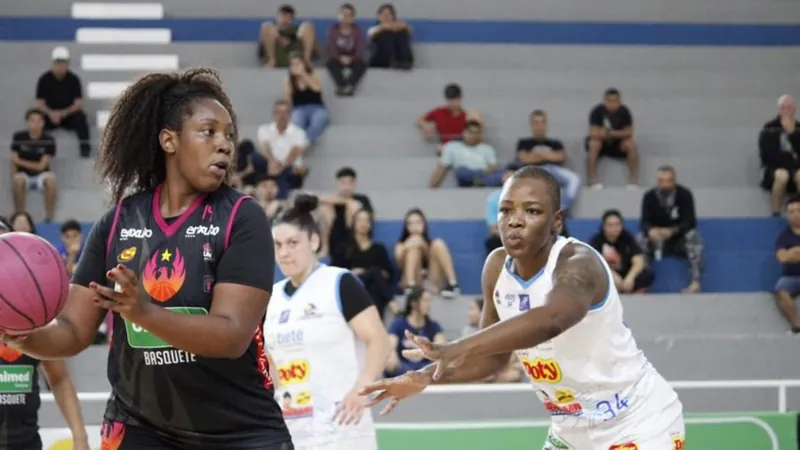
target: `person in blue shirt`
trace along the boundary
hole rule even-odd
[[[410,360],[403,356],[403,350],[417,348],[406,336],[404,332],[409,331],[415,335],[424,336],[433,342],[440,343],[447,342],[442,327],[437,321],[430,319],[429,314],[431,301],[428,293],[418,285],[410,290],[406,298],[406,306],[403,316],[396,319],[391,325],[389,331],[390,343],[395,350],[390,356],[386,373],[392,376],[399,375],[409,371],[418,370],[430,363],[426,359]]]
[[[79,260],[83,249],[83,234],[80,224],[74,220],[68,220],[62,224],[60,231],[60,238],[61,242],[57,244],[57,250],[65,262],[68,273],[72,275]]]

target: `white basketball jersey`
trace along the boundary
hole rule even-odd
[[[583,428],[614,419],[619,419],[638,411],[652,411],[665,410],[678,402],[677,396],[650,364],[638,347],[629,329],[623,321],[623,308],[609,268],[595,251],[609,276],[608,291],[603,301],[593,306],[580,322],[557,337],[532,348],[515,352],[548,413],[553,417],[553,426],[560,429]],[[512,271],[512,259],[508,257],[494,289],[494,302],[501,321],[543,305],[553,286],[552,276],[561,250],[568,244],[587,245],[575,239],[559,237],[553,246],[545,266],[529,280],[524,280]]]
[[[347,270],[321,265],[288,297],[284,290],[288,278],[275,284],[267,312],[264,329],[266,345],[273,365],[277,368],[279,376],[276,388],[276,396],[295,444],[299,448],[329,445],[348,440],[374,436],[373,420],[369,409],[365,410],[361,422],[355,426],[340,427],[331,421],[337,405],[354,386],[362,369],[366,349],[365,344],[357,339],[342,314],[339,294],[340,278]]]

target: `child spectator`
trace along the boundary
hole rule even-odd
[[[453,264],[452,256],[445,242],[441,239],[430,239],[427,221],[423,212],[418,207],[408,211],[405,216],[403,229],[394,249],[396,262],[401,272],[401,285],[409,292],[413,291],[415,287],[421,286],[426,278],[436,292],[440,290],[441,295],[447,298],[452,298],[460,292]]]
[[[68,220],[62,224],[60,232],[60,241],[57,246],[57,250],[65,262],[67,270],[71,277],[74,272],[83,250],[83,243],[84,243],[82,231],[80,224],[74,220]]]
[[[26,112],[27,129],[14,133],[11,144],[11,171],[13,175],[12,191],[15,210],[22,211],[26,209],[26,194],[28,190],[40,190],[44,192],[45,214],[45,221],[50,222],[54,218],[57,194],[55,174],[49,169],[56,152],[56,144],[54,138],[45,132],[45,115],[39,109],[31,109]]]
[[[411,45],[412,29],[405,21],[397,20],[395,7],[390,3],[380,5],[377,14],[377,24],[368,29],[368,36],[371,42],[371,48],[370,67],[381,68],[395,68],[408,71],[413,65],[413,55]]]
[[[647,260],[643,250],[636,241],[634,235],[624,228],[623,218],[620,212],[616,210],[608,210],[603,213],[600,231],[589,240],[589,244],[601,254],[612,270],[615,286],[620,293],[644,293],[652,284],[654,280],[654,272],[647,264]]]
[[[305,131],[309,141],[313,145],[329,124],[329,114],[322,98],[322,81],[314,72],[312,66],[304,62],[303,58],[298,53],[290,54],[289,75],[285,87],[285,99],[290,102],[293,110],[291,114],[292,122]]]
[[[265,175],[259,175],[256,181],[254,196],[256,200],[264,210],[267,217],[271,220],[285,207],[285,201],[278,198],[279,189],[277,179],[273,177]]]
[[[337,95],[351,96],[366,71],[366,64],[364,60],[365,39],[363,31],[355,22],[355,7],[349,3],[345,3],[340,7],[339,16],[339,22],[331,27],[327,35],[328,51],[328,60],[327,65],[330,75],[337,87]]]
[[[389,332],[390,341],[394,350],[390,356],[387,366],[387,374],[393,376],[402,374],[409,371],[418,370],[431,362],[423,358],[411,360],[402,355],[403,350],[417,348],[414,344],[405,337],[406,329],[415,335],[427,338],[432,342],[441,344],[446,342],[442,327],[438,322],[429,318],[431,301],[428,293],[418,286],[407,292],[405,310],[402,317],[398,317],[390,326]]]
[[[37,234],[37,230],[34,222],[31,215],[27,212],[23,211],[21,212],[17,212],[10,217],[10,222],[12,227],[12,231],[17,232],[24,232],[33,234]]]

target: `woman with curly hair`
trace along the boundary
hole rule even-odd
[[[113,312],[113,339],[108,358],[108,377],[113,390],[104,416],[103,449],[229,449],[292,450],[292,441],[275,398],[264,345],[263,320],[272,289],[274,268],[273,245],[267,220],[258,203],[227,186],[237,134],[235,115],[215,71],[208,69],[194,69],[178,74],[151,73],[132,84],[116,103],[104,132],[98,169],[116,204],[92,228],[71,285],[66,306],[54,322],[23,337],[6,334],[3,339],[36,358],[59,359],[76,355],[90,344],[107,311]]]

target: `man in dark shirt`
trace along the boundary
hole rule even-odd
[[[49,170],[51,162],[56,153],[56,145],[54,139],[44,132],[45,126],[45,117],[43,113],[35,108],[26,112],[27,130],[15,132],[12,139],[10,164],[13,175],[12,189],[15,212],[25,211],[27,190],[40,190],[44,192],[45,210],[45,221],[53,221],[57,196],[55,175]]]
[[[789,322],[793,333],[800,333],[800,324],[794,300],[800,293],[800,195],[794,195],[787,202],[786,208],[788,227],[777,237],[775,245],[777,259],[781,264],[781,274],[774,288],[774,293],[779,310]]]
[[[604,102],[593,108],[589,117],[589,135],[586,139],[585,144],[588,153],[587,162],[587,181],[590,186],[596,189],[600,189],[604,186],[597,182],[597,167],[599,156],[605,156],[618,159],[627,159],[630,175],[630,185],[638,186],[638,167],[639,161],[638,148],[633,138],[633,120],[630,110],[621,102],[620,93],[616,88],[610,88],[605,91]]]
[[[655,260],[660,260],[665,253],[685,257],[689,260],[690,266],[691,283],[682,291],[686,293],[695,293],[700,291],[702,266],[703,244],[700,236],[696,229],[697,223],[693,195],[689,189],[676,183],[675,169],[670,166],[663,166],[658,169],[656,187],[646,192],[642,200],[640,245],[654,256]]]
[[[531,138],[522,138],[518,141],[516,153],[518,167],[529,165],[536,165],[543,168],[552,174],[558,181],[561,188],[561,209],[569,210],[576,198],[580,188],[581,180],[577,173],[564,167],[566,156],[563,144],[560,140],[549,138],[547,134],[547,114],[542,110],[534,110],[529,117],[532,134]]]
[[[795,193],[800,182],[800,158],[800,121],[796,121],[796,103],[791,95],[782,95],[778,101],[778,115],[763,126],[759,138],[759,154],[763,171],[761,187],[771,192],[771,205],[774,216],[779,216],[781,208],[781,203],[787,192]]]
[[[52,53],[52,68],[39,77],[36,88],[36,106],[45,113],[46,125],[48,129],[59,128],[64,128],[75,132],[79,140],[81,157],[88,158],[91,151],[88,120],[82,109],[83,103],[81,82],[77,75],[69,70],[69,50],[64,47],[56,47]]]
[[[340,7],[339,16],[339,22],[331,26],[327,35],[328,55],[327,68],[337,87],[337,95],[352,96],[354,91],[366,70],[366,64],[364,60],[365,39],[363,31],[355,22],[355,7],[349,3],[345,3]]]
[[[336,172],[337,193],[332,196],[321,196],[320,201],[324,219],[328,223],[329,235],[329,247],[332,258],[341,258],[340,252],[344,251],[352,236],[352,224],[355,213],[362,209],[375,213],[369,198],[365,195],[356,192],[357,186],[357,173],[351,167],[343,167]]]

